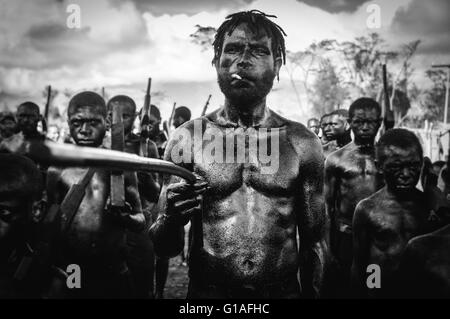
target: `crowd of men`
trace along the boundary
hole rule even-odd
[[[36,129],[41,117],[38,106],[31,102],[22,103],[15,114],[2,112],[0,119],[0,298],[162,298],[168,269],[168,260],[185,251],[185,224],[192,223],[189,235],[189,298],[343,298],[450,297],[450,204],[446,196],[449,177],[445,165],[438,173],[424,155],[418,138],[407,129],[392,128],[375,141],[382,124],[382,109],[374,99],[363,97],[355,100],[347,110],[340,109],[308,122],[306,126],[285,118],[268,108],[266,98],[285,60],[284,31],[264,13],[254,10],[229,15],[215,35],[213,62],[225,100],[222,107],[191,121],[189,108],[179,107],[174,113],[173,124],[182,138],[169,138],[161,128],[161,114],[155,105],[150,106],[148,138],[143,145],[141,136],[132,132],[138,110],[131,96],[117,95],[106,102],[98,93],[86,91],[74,95],[66,107],[71,143],[83,147],[108,149],[116,133],[113,113],[121,114],[125,152],[172,162],[194,173],[197,180],[192,183],[170,174],[127,171],[123,172],[125,206],[115,206],[111,187],[114,171],[107,168],[52,165],[48,167],[27,157],[27,144],[44,142],[47,138]],[[234,159],[225,161],[197,160],[196,155],[215,140],[203,140],[198,150],[195,141],[198,127],[204,133],[221,133],[225,138],[223,147],[241,140],[247,154],[250,147],[249,134],[256,132],[257,149],[275,137],[278,142],[278,169],[271,174],[264,174],[261,163],[253,161],[244,163]],[[81,284],[75,288],[69,284],[73,264],[81,269]],[[181,163],[172,157],[180,151],[185,152]],[[374,267],[379,269],[379,278],[369,272]]]

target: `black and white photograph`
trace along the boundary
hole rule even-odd
[[[0,0],[0,299],[66,300],[81,299],[151,300],[149,305],[163,305],[179,318],[211,318],[256,315],[263,319],[275,315],[275,302],[281,300],[450,299],[450,0],[97,0]],[[161,299],[179,300],[163,304]]]

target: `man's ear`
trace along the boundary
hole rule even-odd
[[[112,121],[112,113],[110,110],[105,118],[105,122],[106,130],[110,130]]]
[[[349,119],[347,118],[345,118],[344,123],[344,127],[345,131],[346,131],[350,130],[350,126]]]
[[[352,122],[351,118],[347,118],[346,121],[349,127],[350,129],[351,127],[351,122]]]
[[[282,65],[282,59],[281,57],[277,57],[274,62],[274,70],[278,80],[279,82],[279,71]]]

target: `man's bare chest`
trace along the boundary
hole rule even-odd
[[[340,160],[338,170],[340,177],[343,181],[362,180],[368,180],[376,178],[378,175],[378,171],[373,156],[369,155],[353,154],[349,154]]]
[[[301,171],[301,159],[290,143],[285,139],[277,137],[277,143],[271,143],[272,138],[267,138],[267,133],[261,136],[247,137],[237,134],[230,133],[229,137],[224,140],[223,147],[217,146],[211,151],[214,147],[211,142],[203,142],[203,157],[200,161],[198,155],[194,163],[194,171],[204,178],[209,184],[211,194],[222,195],[232,193],[243,186],[271,196],[291,196],[297,187],[302,175],[307,173]],[[217,156],[217,151],[225,152],[224,156]]]

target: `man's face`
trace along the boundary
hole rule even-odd
[[[17,113],[18,129],[24,133],[25,134],[33,133],[37,130],[37,126],[40,119],[40,116],[38,112],[32,108],[24,106],[20,106],[17,111]]]
[[[221,55],[216,64],[219,86],[226,97],[232,104],[247,105],[256,103],[265,98],[272,88],[274,78],[278,72],[281,65],[281,58],[275,59],[271,47],[271,39],[263,32],[258,36],[249,29],[246,24],[241,24],[235,29],[231,35],[225,34]],[[232,78],[233,74],[239,75],[241,79]]]
[[[335,140],[336,138],[336,137],[333,133],[331,118],[331,116],[326,116],[322,118],[321,125],[322,131],[328,141]]]
[[[69,116],[69,125],[70,133],[77,145],[84,146],[97,147],[101,145],[106,131],[106,123],[105,116],[98,111],[96,107],[87,106],[78,108],[71,114]]]
[[[160,119],[159,119],[155,116],[152,114],[150,114],[149,119],[149,126],[150,136],[152,137],[156,137],[158,134],[160,130],[159,127],[160,123]]]
[[[188,121],[183,117],[179,115],[174,118],[173,123],[174,127],[177,128],[186,122]]]
[[[416,147],[412,146],[405,148],[400,148],[392,145],[387,147],[384,149],[385,159],[381,167],[381,171],[384,175],[387,186],[392,190],[398,192],[403,192],[410,191],[415,188],[416,185],[419,180],[422,164],[422,159]]]
[[[20,200],[12,198],[6,199],[4,198],[0,200],[0,247],[5,248],[3,247],[8,246],[13,242],[22,230],[24,224],[25,224],[27,216],[31,215],[31,206],[23,203],[23,200]]]
[[[11,136],[16,132],[17,126],[16,122],[11,118],[6,117],[0,121],[0,136],[4,138],[10,137]]]
[[[318,120],[309,120],[307,124],[308,128],[309,129],[313,131],[316,135],[318,135],[320,131],[320,124]]]
[[[335,114],[336,115],[332,115],[330,120],[333,132],[333,133],[336,137],[341,136],[345,134],[347,130],[347,126],[348,124],[346,120],[346,119],[339,115]]]
[[[133,107],[130,103],[122,102],[113,102],[116,103],[121,109],[124,128],[124,132],[125,134],[129,134],[132,130],[136,115],[135,109]]]
[[[376,135],[381,124],[381,120],[377,110],[373,108],[369,109],[365,108],[366,109],[356,109],[354,112],[353,117],[349,120],[350,126],[354,134],[355,138],[362,142],[368,142],[372,143]]]

